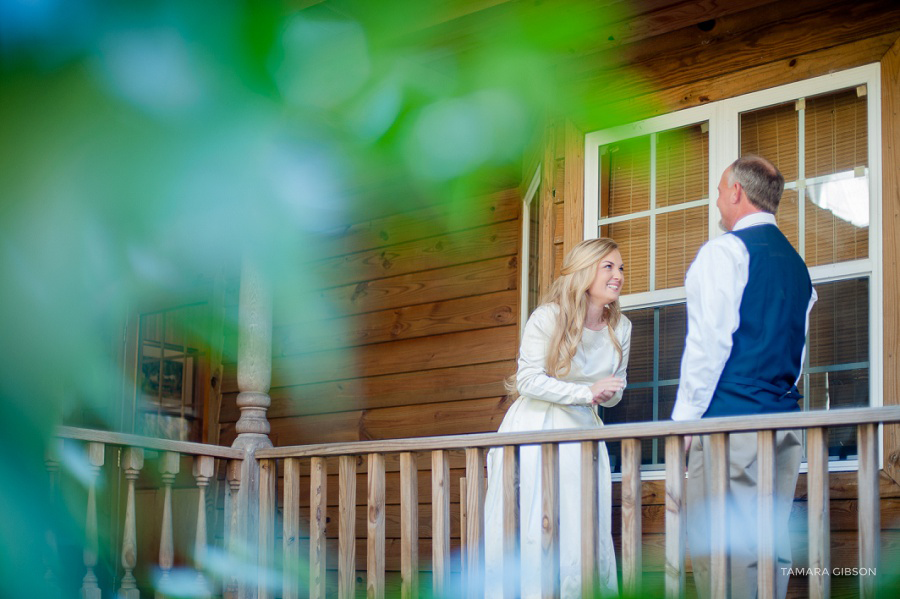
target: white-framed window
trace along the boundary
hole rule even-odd
[[[800,383],[803,409],[880,405],[882,396],[881,228],[868,226],[881,221],[880,66],[874,64],[745,95],[616,128],[589,133],[585,141],[585,238],[608,236],[619,242],[626,266],[626,282],[620,304],[634,325],[626,397],[619,405],[603,413],[605,423],[669,419],[674,403],[686,330],[684,276],[701,244],[722,233],[715,201],[719,178],[726,167],[743,154],[759,154],[775,162],[786,178],[785,192],[776,216],[779,226],[807,263],[819,299],[811,315],[807,357]],[[831,429],[828,446],[834,469],[856,466],[855,429]],[[644,441],[642,461],[648,471],[662,468],[662,442],[658,439]],[[616,463],[615,447],[610,458]]]
[[[539,197],[538,191],[540,187],[542,165],[538,164],[524,197],[522,208],[522,263],[520,267],[520,311],[519,320],[520,336],[523,331],[528,318],[533,310],[537,307],[539,299],[538,265],[540,225],[540,210],[539,201],[534,200]]]

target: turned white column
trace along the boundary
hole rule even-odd
[[[103,443],[90,442],[88,446],[88,458],[90,473],[86,518],[85,535],[85,545],[83,556],[86,573],[83,579],[81,595],[83,599],[101,599],[101,592],[94,569],[98,561],[98,538],[96,496],[96,483],[100,470],[104,463],[105,448]]]
[[[121,465],[127,480],[127,487],[126,506],[121,559],[124,572],[118,595],[119,599],[140,599],[139,593],[133,571],[137,562],[136,516],[135,507],[135,482],[144,463],[144,453],[142,448],[127,448],[124,452]]]
[[[197,582],[204,596],[210,596],[211,590],[203,572],[207,548],[207,521],[206,490],[209,485],[210,478],[214,475],[215,462],[212,456],[195,456],[193,464],[193,474],[199,491],[197,521],[194,554],[194,562],[197,573]]]
[[[165,452],[160,455],[160,468],[161,476],[164,486],[164,497],[162,523],[160,539],[159,566],[161,573],[157,587],[164,587],[169,580],[169,575],[174,563],[174,550],[172,508],[172,487],[174,480],[180,469],[180,455],[176,452]],[[160,599],[165,596],[157,591],[157,598]]]
[[[271,357],[272,337],[272,300],[268,282],[257,263],[245,255],[242,265],[239,300],[237,381],[239,390],[236,402],[241,414],[236,425],[237,437],[232,446],[246,452],[241,467],[241,484],[237,499],[238,521],[237,537],[244,546],[249,567],[256,567],[258,558],[259,492],[260,464],[253,456],[256,449],[272,447],[268,434],[271,430],[265,414],[271,402],[268,393],[271,381],[272,363]],[[238,598],[253,599],[257,596],[257,585],[243,576],[238,585]]]

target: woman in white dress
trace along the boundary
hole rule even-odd
[[[630,347],[631,322],[620,312],[618,299],[624,280],[624,268],[617,244],[609,238],[587,240],[574,247],[564,259],[560,277],[553,283],[544,301],[528,319],[521,342],[513,390],[518,396],[501,423],[498,432],[602,428],[596,406],[612,407],[621,401]],[[502,597],[503,576],[520,576],[522,597],[541,597],[541,459],[539,446],[522,446],[520,457],[520,524],[521,566],[503,570],[502,525],[502,454],[498,448],[488,451],[488,486],[485,504],[485,588],[487,597]],[[560,576],[562,598],[581,597],[580,447],[576,444],[561,444],[559,452]],[[602,595],[617,595],[616,565],[611,533],[611,477],[606,445],[600,442],[598,454],[598,555],[599,589]],[[507,563],[517,564],[517,556],[507,556]]]

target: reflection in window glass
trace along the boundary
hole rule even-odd
[[[779,225],[810,267],[850,261],[868,257],[869,196],[868,163],[867,102],[860,89],[853,88],[741,113],[740,154],[759,154],[772,160],[785,176],[786,190],[777,217]],[[796,200],[802,191],[803,205]]]
[[[869,185],[868,176],[857,177],[826,181],[808,186],[806,190],[806,249],[805,256],[808,266],[836,263],[865,258],[868,256],[869,194]]]

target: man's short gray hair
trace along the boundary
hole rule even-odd
[[[729,184],[736,182],[740,183],[752,205],[761,210],[773,214],[777,211],[784,188],[784,178],[777,168],[769,161],[759,156],[753,155],[746,155],[735,161],[730,167]]]

